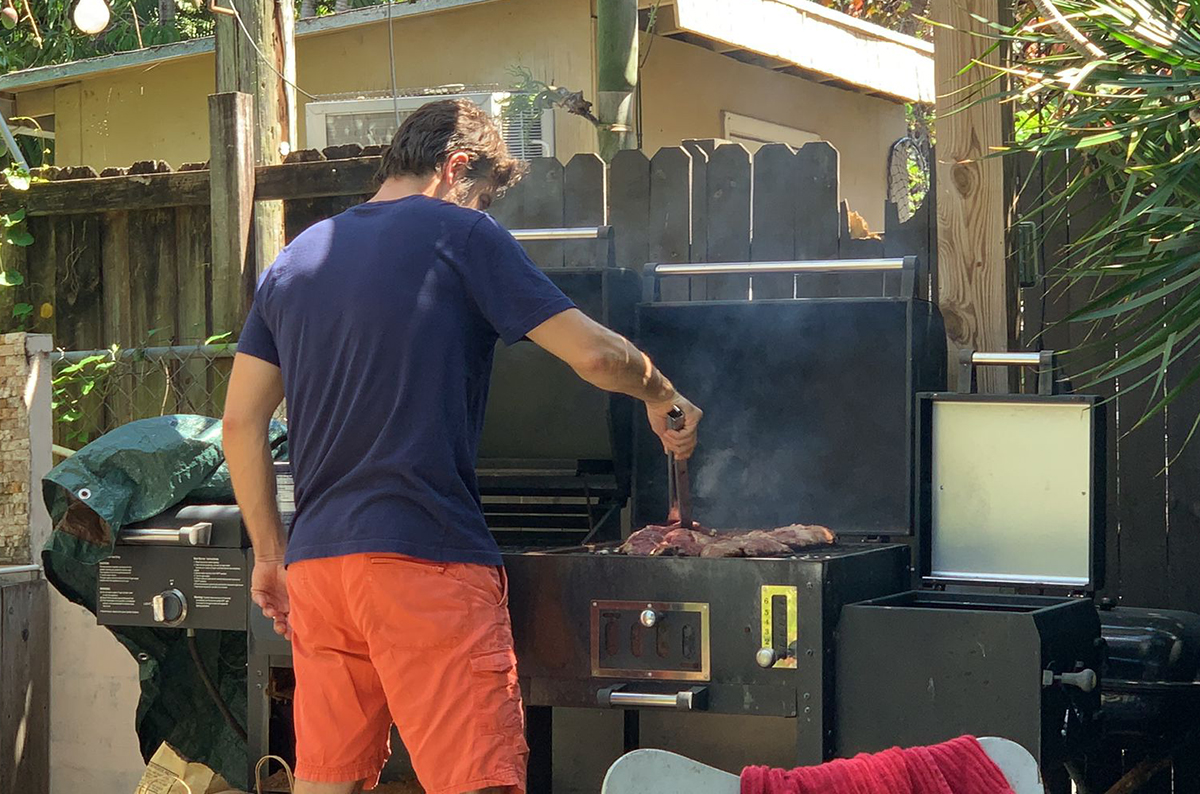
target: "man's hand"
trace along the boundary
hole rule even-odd
[[[256,560],[252,574],[251,585],[252,601],[262,609],[264,615],[273,621],[276,633],[291,639],[291,627],[288,621],[290,608],[286,585],[286,571],[282,560]]]
[[[697,443],[697,429],[703,415],[701,410],[681,395],[676,395],[675,399],[659,403],[646,403],[647,413],[651,427],[661,440],[665,452],[674,453],[677,459],[686,460],[692,455]],[[675,406],[684,412],[684,426],[678,430],[668,429],[668,414]]]

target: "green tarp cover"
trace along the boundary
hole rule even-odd
[[[173,415],[131,422],[100,437],[51,470],[43,480],[43,495],[55,528],[41,555],[47,578],[66,598],[96,613],[98,563],[112,553],[115,536],[123,526],[150,518],[182,502],[233,503],[233,492],[221,448],[221,421],[201,416]],[[247,789],[247,746],[226,723],[207,693],[190,656],[183,629],[136,627],[109,627],[138,662],[141,690],[135,723],[143,757],[147,762],[164,741],[186,758],[203,763],[243,790]],[[200,655],[221,695],[242,727],[246,720],[246,633],[236,631],[196,631]],[[275,456],[282,456],[286,442],[284,425],[273,422],[270,437]],[[120,730],[125,716],[116,714],[111,726],[96,725],[96,730]]]

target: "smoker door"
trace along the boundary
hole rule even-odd
[[[1086,691],[1055,676],[1075,673],[1079,666],[1098,674],[1101,660],[1100,628],[1094,605],[1087,599],[913,591],[844,607],[838,628],[837,695],[837,753],[842,756],[945,741],[964,734],[1001,736],[1020,743],[1045,765],[1076,757],[1095,737],[1095,716],[1099,710],[1099,688]]]

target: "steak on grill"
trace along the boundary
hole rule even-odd
[[[671,524],[648,526],[632,534],[617,551],[632,556],[753,557],[784,555],[802,549],[835,543],[834,534],[822,526],[792,525],[771,530],[716,532],[694,525],[696,529],[688,530]]]

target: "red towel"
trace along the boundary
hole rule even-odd
[[[1003,774],[974,737],[966,736],[937,745],[905,749],[896,748],[876,754],[863,754],[850,759],[838,759],[819,766],[786,770],[763,767],[746,767],[741,774],[741,794],[1014,794]]]

